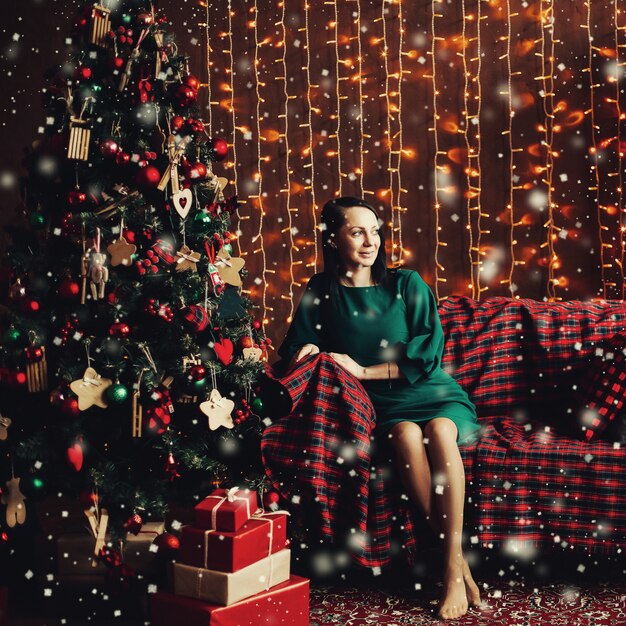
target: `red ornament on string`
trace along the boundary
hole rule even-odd
[[[228,153],[228,145],[227,141],[221,138],[212,138],[210,142],[212,154],[216,161],[222,161],[227,157]]]
[[[164,532],[156,537],[153,542],[159,549],[159,552],[169,557],[174,556],[180,548],[180,542],[177,536],[170,533]]]
[[[207,173],[207,169],[205,165],[201,162],[197,162],[192,164],[189,170],[189,174],[191,179],[201,179],[205,178]]]
[[[142,525],[143,525],[143,521],[140,515],[135,513],[124,523],[124,527],[130,534],[137,535],[141,529]]]
[[[122,338],[128,337],[130,333],[130,328],[128,324],[124,322],[116,322],[112,324],[109,330],[109,335],[113,337]]]
[[[186,85],[196,91],[199,89],[200,83],[199,79],[193,75],[191,74],[187,74],[183,79],[183,84]]]
[[[161,175],[159,169],[153,166],[146,166],[139,170],[136,176],[136,182],[140,187],[147,188],[156,188],[160,181]]]
[[[277,510],[279,507],[280,498],[280,494],[274,491],[268,491],[263,494],[263,508],[271,510]]]
[[[131,159],[130,154],[120,151],[115,156],[115,158],[117,165],[121,166],[125,166],[129,164]]]
[[[119,153],[121,149],[118,143],[113,139],[109,138],[100,143],[100,151],[102,155],[106,158],[114,158]]]
[[[165,472],[169,477],[170,482],[176,479],[174,478],[180,477],[178,470],[178,464],[174,457],[172,453],[170,452],[167,459],[165,468]]]
[[[171,95],[174,104],[179,107],[186,108],[192,105],[197,100],[197,92],[189,86],[184,84],[178,84],[172,88]]]
[[[79,206],[85,203],[87,198],[85,193],[77,189],[74,189],[67,194],[67,198],[70,205],[74,207]]]
[[[185,123],[185,118],[179,115],[176,115],[171,118],[170,123],[171,132],[175,133],[179,132],[183,127]]]

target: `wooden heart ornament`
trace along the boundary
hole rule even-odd
[[[233,401],[221,396],[220,392],[214,387],[210,394],[209,400],[200,404],[199,408],[208,418],[208,425],[211,430],[215,430],[221,426],[232,429],[234,425],[231,414],[235,405]]]
[[[215,341],[213,348],[218,358],[224,365],[228,365],[231,361],[234,347],[233,343],[229,338],[223,338],[216,342]]]
[[[192,202],[193,202],[191,189],[187,188],[172,195],[172,200],[174,207],[176,211],[182,219],[186,218],[192,206]]]

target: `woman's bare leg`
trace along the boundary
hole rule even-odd
[[[440,618],[449,619],[459,617],[467,611],[468,597],[472,604],[480,604],[479,592],[463,556],[462,545],[463,515],[465,496],[465,473],[460,453],[456,442],[457,428],[453,421],[444,417],[438,417],[427,423],[424,428],[424,433],[428,441],[428,451],[435,487],[436,508],[439,513],[443,537],[444,555],[444,591],[439,611]]]

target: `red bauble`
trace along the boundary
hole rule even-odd
[[[159,552],[168,556],[172,556],[176,554],[180,547],[180,542],[177,536],[170,533],[164,532],[156,537],[153,542],[159,549]]]
[[[58,293],[63,299],[68,300],[73,300],[79,296],[80,292],[80,287],[78,283],[69,278],[65,278],[59,285],[58,289]]]
[[[114,322],[109,329],[109,334],[113,337],[124,338],[128,337],[130,332],[130,328],[128,324],[124,322]]]
[[[109,138],[100,143],[100,150],[102,155],[107,158],[115,158],[120,151],[120,147],[118,143],[113,139]]]
[[[193,380],[197,381],[202,380],[206,377],[206,371],[203,365],[195,365],[190,368],[189,374]]]
[[[143,520],[142,520],[141,516],[135,513],[124,523],[124,528],[130,533],[134,535],[138,534],[143,524]]]
[[[254,329],[259,330],[261,327],[261,322],[260,322],[257,320],[256,319],[253,323],[253,325]]]
[[[170,124],[171,130],[174,134],[175,133],[181,130],[185,123],[185,118],[179,115],[176,115],[171,118]]]
[[[213,138],[210,140],[212,153],[216,161],[222,161],[227,157],[228,153],[228,145],[227,141],[221,138]]]
[[[279,508],[280,496],[277,492],[273,491],[269,491],[264,493],[263,498],[263,508],[271,510],[276,510]]]
[[[40,310],[40,305],[38,301],[29,299],[24,299],[21,306],[24,311],[28,313],[34,313]]]
[[[65,415],[71,418],[79,417],[80,411],[78,404],[78,399],[74,397],[66,397],[62,402],[61,409]]]
[[[200,120],[192,118],[187,119],[187,125],[189,130],[197,134],[201,134],[204,133],[204,123]]]
[[[207,173],[207,169],[205,165],[201,162],[197,162],[192,164],[189,171],[190,178],[195,179],[201,179],[205,178]]]
[[[116,163],[121,166],[124,166],[129,164],[131,159],[130,155],[127,153],[120,151],[115,156]]]
[[[77,68],[74,74],[74,78],[77,80],[89,80],[92,75],[92,71],[90,67],[84,66],[80,66],[82,67]]]
[[[197,100],[197,92],[192,88],[184,84],[178,84],[172,89],[171,94],[174,104],[177,106],[185,108],[190,106]]]
[[[200,85],[200,80],[199,82],[198,78],[191,74],[187,74],[183,79],[183,84],[186,85],[196,91],[198,90]]]
[[[253,346],[253,341],[251,337],[249,336],[242,336],[239,340],[239,345],[242,349],[245,348],[249,348]]]
[[[125,64],[125,62],[124,58],[117,56],[111,60],[111,67],[114,71],[115,69],[119,70],[123,68]]]
[[[140,187],[149,188],[156,188],[159,183],[161,179],[161,174],[158,168],[151,166],[146,166],[138,171],[136,178],[136,182]]]
[[[84,204],[86,201],[86,194],[78,189],[74,189],[68,193],[67,197],[68,201],[71,206],[78,206]]]

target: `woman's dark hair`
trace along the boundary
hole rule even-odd
[[[376,217],[379,226],[380,244],[376,258],[372,266],[372,277],[376,284],[387,286],[393,272],[387,268],[385,245],[385,224],[374,207],[363,199],[349,196],[344,196],[329,200],[324,206],[321,213],[322,235],[322,245],[324,264],[324,272],[328,278],[332,295],[336,296],[338,294],[340,258],[336,247],[330,245],[330,241],[336,241],[337,234],[346,221],[346,210],[352,207],[363,207],[373,212]]]

